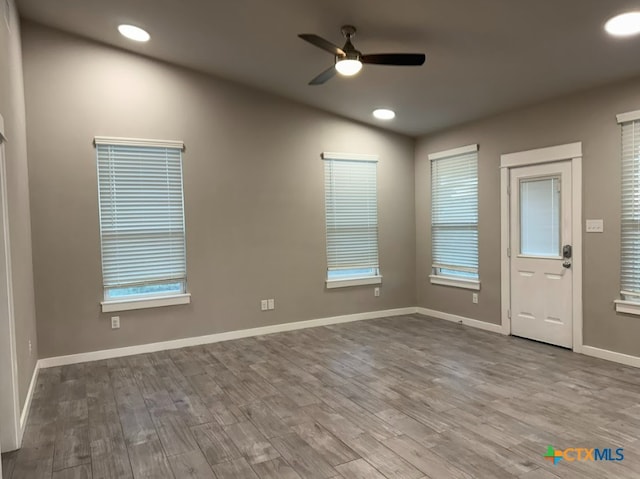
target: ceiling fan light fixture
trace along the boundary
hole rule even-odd
[[[126,24],[122,24],[118,26],[118,30],[120,34],[129,39],[134,41],[141,42],[147,42],[150,38],[149,33],[141,28],[133,25]]]
[[[610,35],[614,36],[625,37],[635,35],[640,33],[640,11],[633,11],[614,16],[605,23],[605,29]]]
[[[394,119],[396,115],[394,111],[389,109],[384,108],[380,108],[375,110],[374,109],[373,116],[376,118],[382,120],[390,120]]]
[[[345,59],[337,60],[335,65],[335,69],[343,76],[352,76],[358,73],[362,68],[362,62],[358,59],[351,59],[347,58]]]

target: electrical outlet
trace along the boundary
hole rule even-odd
[[[380,295],[380,289],[379,287],[375,287],[374,290],[374,295],[375,297],[379,297]]]
[[[472,296],[472,301],[474,304],[478,304],[478,293],[473,293]]]
[[[32,343],[30,339],[28,342],[29,355],[30,354],[31,356],[32,352]]]
[[[120,318],[119,316],[115,316],[111,318],[111,325],[112,329],[119,329],[120,327]]]
[[[275,300],[273,299],[268,299],[268,309],[270,310],[274,310],[275,308]]]
[[[269,309],[268,304],[268,300],[264,299],[266,300],[261,300],[261,311],[267,311]]]

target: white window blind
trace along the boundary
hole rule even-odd
[[[478,279],[478,205],[477,144],[447,152],[431,155],[432,205],[432,262],[433,274],[437,276],[449,276],[470,279]]]
[[[621,286],[623,299],[640,302],[640,120],[622,122],[622,207],[621,230]]]
[[[96,138],[102,255],[103,281],[106,299],[114,299],[184,293],[186,288],[185,229],[184,222],[182,170],[182,143],[174,142]]]
[[[379,275],[378,244],[377,193],[377,158],[359,155],[350,160],[348,155],[332,154],[324,154],[325,166],[325,197],[328,279],[344,279]]]

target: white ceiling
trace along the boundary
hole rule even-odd
[[[353,119],[411,135],[418,135],[581,89],[640,74],[640,37],[625,40],[609,38],[602,29],[604,22],[613,14],[640,8],[639,0],[225,0],[16,0],[23,17],[105,43],[251,85],[264,90]],[[423,67],[393,67],[366,65],[360,74],[352,78],[337,77],[322,86],[307,86],[308,81],[334,62],[331,55],[297,38],[297,33],[315,33],[341,46],[340,25],[353,24],[359,29],[353,44],[364,53],[405,52],[425,52],[428,60]],[[132,23],[147,29],[152,37],[148,44],[136,44],[121,37],[115,27],[121,23]],[[398,112],[395,121],[383,124],[370,116],[373,109],[384,105]]]

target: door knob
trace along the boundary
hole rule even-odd
[[[563,267],[568,269],[569,268],[570,268],[572,264],[571,261],[567,260],[565,260],[562,265]]]

